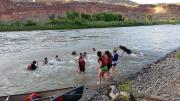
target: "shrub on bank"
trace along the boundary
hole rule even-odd
[[[179,60],[180,58],[180,53],[176,54],[176,56]]]

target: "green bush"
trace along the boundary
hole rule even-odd
[[[83,13],[81,14],[81,18],[85,20],[90,20],[88,21],[92,20],[91,17],[91,15]]]
[[[180,58],[180,53],[176,54],[176,56],[179,60]]]
[[[98,13],[93,15],[92,16],[92,20],[97,21],[123,21],[124,19],[125,18],[121,15],[109,13]]]
[[[53,14],[49,16],[50,21],[51,20],[55,19],[55,14]]]
[[[48,24],[57,25],[64,25],[73,24],[75,23],[71,20],[65,19],[51,19],[53,20],[49,20],[48,23]]]
[[[75,19],[79,19],[80,18],[80,14],[77,12],[68,12],[66,15],[66,17],[69,19],[73,19],[71,20]]]
[[[120,83],[119,86],[120,91],[122,91],[126,92],[131,93],[132,89],[132,85],[130,81],[125,81],[127,82]]]
[[[33,20],[28,20],[25,24],[25,26],[36,26],[37,24],[38,23],[31,21]]]
[[[76,19],[74,20],[73,20],[75,24],[80,26],[83,25],[82,20]]]
[[[16,22],[11,23],[11,26],[17,26],[15,27],[20,26],[24,26],[24,23],[23,23],[19,21],[14,21]]]

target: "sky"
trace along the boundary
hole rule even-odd
[[[175,3],[180,2],[180,0],[130,0],[132,1],[143,4],[148,4],[161,3]]]

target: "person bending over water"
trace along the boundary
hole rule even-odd
[[[138,52],[133,52],[129,49],[124,46],[122,46],[120,45],[119,47],[123,52],[121,56],[122,57],[125,52],[130,56],[141,57],[145,56],[142,54],[144,53]]]
[[[78,61],[79,65],[79,72],[81,75],[82,71],[84,74],[85,70],[85,63],[86,65],[83,54],[81,52],[78,60],[80,61]]]
[[[30,70],[35,70],[39,67],[37,62],[35,61],[33,61],[30,65],[29,64],[27,69]],[[37,67],[36,65],[37,63]]]
[[[61,60],[57,54],[55,57],[56,61],[61,61]]]
[[[98,73],[98,80],[97,84],[101,84],[103,76],[104,76],[104,72],[105,73],[108,71],[107,66],[107,59],[104,55],[103,56],[101,51],[100,50],[99,52],[98,50],[97,55],[99,59],[98,60],[99,66],[97,67]]]
[[[124,46],[122,46],[120,45],[119,47],[123,52],[121,56],[122,57],[125,52],[129,55],[132,54],[132,51]]]

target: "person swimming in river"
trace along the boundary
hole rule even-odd
[[[94,49],[93,47],[93,51],[96,51],[95,47]]]
[[[86,60],[87,58],[87,53],[85,52],[84,51],[83,56]]]
[[[29,70],[33,70],[32,71],[37,69],[39,66],[38,67],[38,62],[37,61],[33,61],[32,63],[28,65],[27,69]]]
[[[43,65],[47,65],[48,63],[48,58],[46,56],[43,61]]]
[[[72,55],[77,55],[76,51],[74,50],[73,49]]]
[[[85,65],[86,63],[84,57],[82,53],[81,52],[78,60],[79,66],[79,72],[81,75],[82,71],[84,74],[85,70]]]
[[[61,61],[61,60],[57,54],[55,57],[56,61]]]

